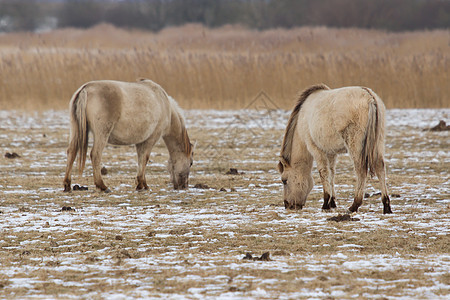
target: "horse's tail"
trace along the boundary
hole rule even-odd
[[[384,141],[383,143],[384,135],[384,105],[381,100],[374,92],[367,88],[363,88],[371,97],[368,104],[368,120],[363,141],[361,157],[362,159],[361,172],[367,174],[368,170],[372,177],[375,173],[375,165],[380,155],[383,156],[384,148]]]
[[[88,145],[89,129],[87,122],[86,112],[87,96],[87,92],[85,89],[86,84],[78,89],[71,98],[70,105],[71,127],[70,134],[69,151],[75,151],[78,156],[77,165],[78,163],[79,174],[81,175],[85,166]]]

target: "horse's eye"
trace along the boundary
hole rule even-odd
[[[287,179],[282,179],[283,186],[284,185],[288,184],[287,183]]]

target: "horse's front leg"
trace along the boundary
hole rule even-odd
[[[333,154],[329,155],[328,154],[328,158],[330,169],[330,178],[331,192],[331,197],[328,203],[330,208],[336,208],[336,204],[335,199],[336,199],[336,195],[334,183],[335,171],[336,163],[336,159],[337,155]]]
[[[331,173],[329,160],[326,154],[321,150],[314,145],[308,145],[316,162],[320,177],[323,187],[323,200],[324,198],[322,209],[329,210],[332,206],[329,205],[331,200],[334,204],[335,208],[334,198],[332,198],[333,193],[332,192],[332,188],[330,180],[330,173]]]
[[[323,187],[323,204],[322,209],[327,210],[328,210],[332,207],[335,207],[334,198],[332,198],[332,191],[330,181],[330,170],[328,166],[329,165],[324,165],[320,166],[318,162],[317,166],[319,169],[319,173],[320,177]],[[334,206],[331,206],[332,203],[334,203]]]
[[[137,177],[136,178],[137,183],[136,190],[140,191],[144,189],[148,191],[149,188],[146,182],[145,173],[146,166],[149,160],[150,156],[151,149],[152,149],[157,140],[158,139],[152,138],[151,138],[140,144],[136,144],[136,148],[138,159]]]

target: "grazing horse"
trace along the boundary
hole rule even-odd
[[[184,189],[188,187],[188,178],[193,159],[193,147],[189,139],[181,112],[176,102],[168,96],[161,86],[148,79],[142,79],[134,83],[114,81],[94,81],[86,83],[79,88],[72,97],[70,103],[70,132],[69,145],[67,151],[67,164],[64,182],[64,192],[71,192],[71,172],[74,161],[78,153],[78,166],[81,175],[85,165],[89,131],[93,133],[94,139],[91,154],[93,169],[94,182],[97,188],[106,192],[110,191],[104,183],[101,174],[101,162],[102,152],[107,143],[118,145],[128,145],[135,144],[137,153],[138,166],[137,173],[137,190],[148,189],[145,177],[145,170],[152,147],[162,137],[169,151],[169,170],[174,189]]]
[[[304,205],[314,183],[311,173],[314,159],[317,165],[323,187],[323,194],[324,200],[322,209],[336,208],[334,182],[336,159],[337,154],[348,152],[353,162],[357,178],[355,197],[349,211],[356,212],[362,203],[368,170],[372,176],[376,174],[381,184],[383,210],[385,214],[392,213],[387,189],[385,181],[384,140],[385,107],[382,101],[371,89],[363,87],[345,87],[337,89],[330,89],[324,84],[312,86],[302,92],[290,116],[282,143],[280,159],[278,166],[284,188],[284,204],[287,209],[301,209]]]

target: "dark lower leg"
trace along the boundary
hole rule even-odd
[[[331,208],[335,208],[337,207],[336,205],[335,198],[336,197],[332,196],[329,201],[329,207]]]
[[[355,197],[354,201],[350,208],[349,209],[350,212],[357,212],[358,208],[361,206],[362,202],[362,197]]]
[[[65,178],[63,183],[64,185],[64,192],[70,192],[71,190],[71,180],[67,178]]]
[[[65,178],[63,184],[64,182],[64,192],[70,192],[71,190],[71,180],[67,178]]]
[[[144,176],[138,176],[137,179],[137,183],[136,190],[141,190],[145,189],[148,190],[149,188],[147,184]]]
[[[357,174],[357,181],[356,185],[354,202],[353,203],[349,209],[350,212],[357,212],[358,208],[362,205],[363,198],[364,196],[364,192],[366,181],[367,173],[364,171],[360,172],[362,173]],[[355,165],[355,170],[361,170],[361,169],[358,163],[356,164]]]
[[[150,156],[150,152],[151,147],[148,146],[148,143],[143,143],[136,145],[136,148],[138,159],[137,175],[136,180],[137,184],[136,189],[137,191],[144,190],[142,189],[148,190],[149,188],[146,182],[145,173],[146,166],[149,160]]]
[[[390,200],[389,196],[385,195],[385,197],[383,194],[382,198],[383,206],[384,206],[383,209],[383,213],[386,214],[392,214],[392,212],[390,204]]]
[[[336,155],[329,155],[328,157],[330,165],[330,183],[331,187],[332,195],[329,201],[329,207],[332,208],[336,208],[335,195],[336,195],[334,181],[335,173],[336,159]]]
[[[324,200],[322,208],[326,210],[330,209],[330,202],[332,187],[329,180],[330,180],[330,174],[329,169],[327,166],[319,170],[320,177],[323,185],[323,198]]]
[[[67,157],[68,155],[66,170],[65,177],[63,181],[64,187],[64,192],[70,192],[71,190],[71,174],[73,165],[76,155],[76,150],[72,150],[70,147],[67,151]]]
[[[92,153],[94,153],[94,149],[91,153],[91,158],[93,166],[93,174],[95,186],[102,191],[109,192],[111,192],[110,191],[104,183],[102,179],[101,172],[100,163],[101,165],[101,157],[97,157],[99,156]]]
[[[323,204],[322,209],[326,210],[330,209],[330,205],[329,201],[330,199],[330,195],[326,192],[324,192],[324,200]]]
[[[384,160],[383,158],[380,158],[377,162],[375,170],[377,176],[380,182],[381,190],[382,194],[383,212],[385,214],[392,214],[392,211],[390,205],[390,199],[388,195],[388,192],[386,184],[386,178],[385,180],[386,174]]]
[[[95,183],[96,187],[102,191],[106,192],[110,192],[110,190],[108,188],[100,178],[101,181],[97,183]]]

